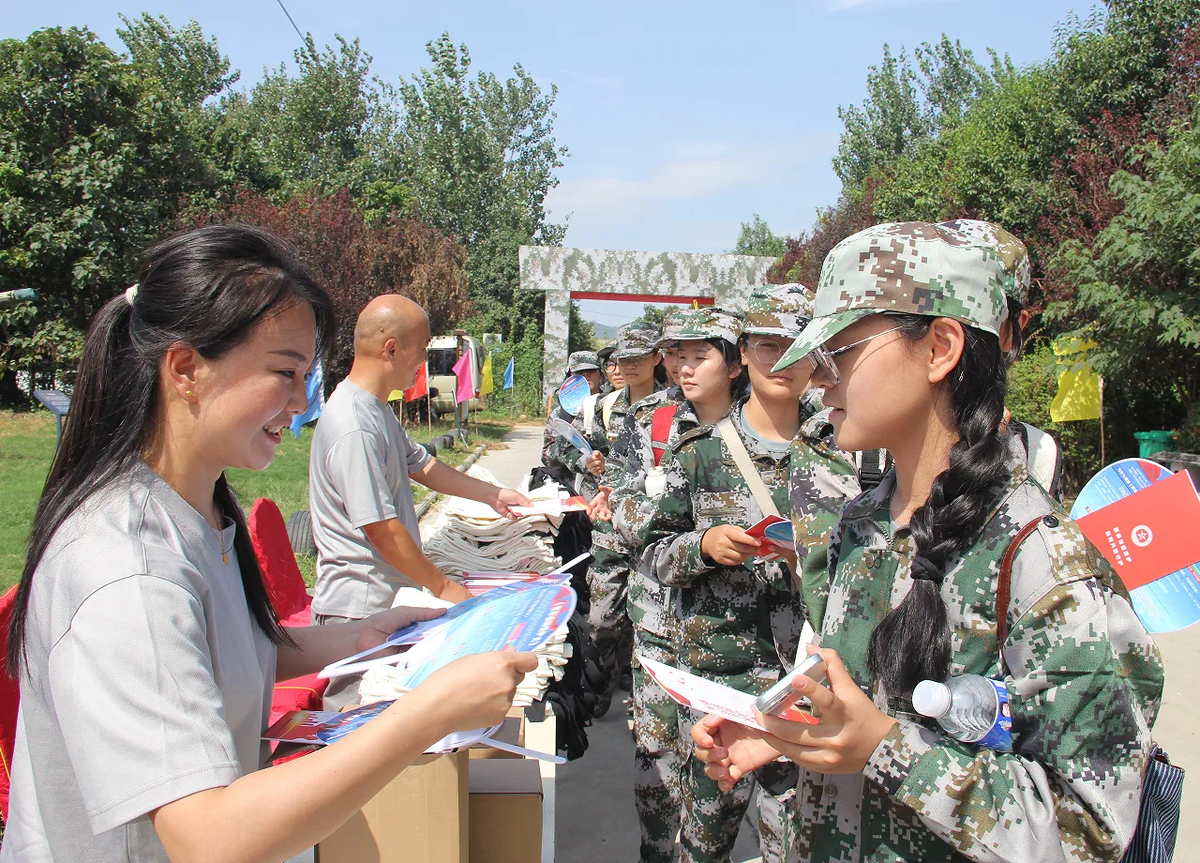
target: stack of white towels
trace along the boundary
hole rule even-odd
[[[434,518],[422,525],[422,543],[426,556],[448,576],[459,579],[464,572],[484,571],[531,572],[547,573],[563,562],[553,553],[553,537],[562,521],[561,515],[528,515],[513,521],[499,515],[487,504],[451,496],[442,505]],[[557,500],[563,491],[558,484],[549,483],[532,492],[527,489],[528,475],[520,490],[536,503],[541,500]],[[497,481],[487,470],[476,465],[467,474],[495,485]]]

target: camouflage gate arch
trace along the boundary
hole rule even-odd
[[[766,283],[768,270],[777,260],[769,257],[671,252],[653,252],[533,246],[520,246],[520,289],[545,291],[544,373],[543,398],[547,398],[565,373],[567,356],[569,305],[570,299],[629,299],[647,302],[689,302],[694,299],[704,303],[744,303],[752,287]]]

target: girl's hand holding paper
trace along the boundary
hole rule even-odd
[[[873,752],[897,721],[877,708],[850,675],[837,652],[831,649],[818,650],[810,646],[809,653],[820,653],[827,666],[828,688],[801,674],[794,679],[794,687],[812,703],[813,711],[821,720],[816,724],[795,723],[773,716],[757,715],[757,720],[768,731],[763,739],[787,758],[808,769],[827,774],[852,774],[862,772]]]

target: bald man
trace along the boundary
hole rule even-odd
[[[318,550],[317,581],[312,608],[316,624],[344,623],[390,608],[400,586],[425,587],[441,598],[456,603],[469,597],[467,591],[449,578],[423,554],[413,501],[410,478],[438,492],[485,502],[502,515],[513,517],[508,506],[530,504],[522,494],[471,478],[438,461],[410,439],[386,401],[390,392],[411,387],[425,359],[431,331],[427,317],[421,306],[397,294],[373,298],[358,316],[354,336],[355,357],[350,373],[332,393],[317,424],[310,454],[310,501],[314,539]],[[358,677],[335,678],[326,693],[326,709],[339,709],[356,698]]]

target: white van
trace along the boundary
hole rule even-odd
[[[429,385],[436,392],[433,398],[433,407],[438,414],[453,416],[455,407],[454,394],[457,380],[453,370],[456,360],[457,338],[452,335],[432,338],[428,351],[429,375]],[[486,349],[479,341],[469,336],[465,336],[462,341],[473,351],[475,363],[476,382],[480,380]],[[469,405],[471,410],[483,409],[486,405],[486,399],[472,398]]]

